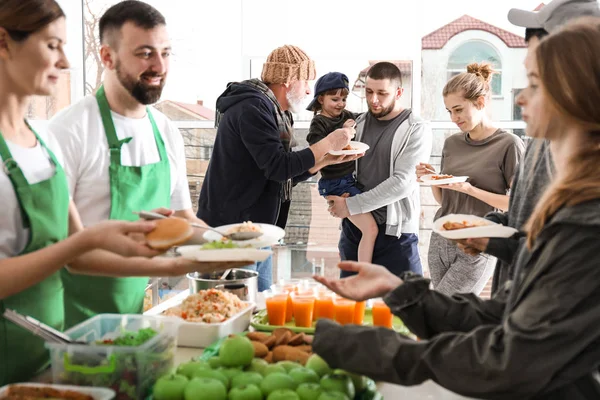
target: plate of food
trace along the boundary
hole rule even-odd
[[[456,240],[460,239],[479,238],[507,238],[513,236],[519,230],[505,226],[477,216],[460,214],[450,214],[435,221],[433,227],[433,231],[443,237]]]
[[[344,149],[340,150],[335,150],[329,151],[329,154],[334,155],[353,155],[365,153],[370,147],[366,144],[361,142],[354,141],[350,141],[348,145]]]
[[[445,185],[447,184],[464,182],[468,180],[468,176],[455,176],[447,174],[428,174],[430,175],[425,175],[421,177],[421,184],[429,186]]]
[[[252,313],[255,307],[255,303],[242,301],[235,294],[215,289],[207,289],[191,295],[187,290],[151,309],[144,313],[144,315],[174,317],[183,320],[179,326],[178,337],[178,345],[188,347],[195,347],[200,348],[208,346],[213,342],[228,335],[245,331],[249,326]]]
[[[107,388],[86,387],[80,386],[51,384],[31,383],[20,383],[18,384],[11,384],[0,388],[0,400],[11,399],[38,399],[47,398],[63,400],[109,400],[115,398],[115,391],[111,389]]]
[[[245,232],[259,232],[263,234],[257,238],[248,240],[235,240],[230,242],[246,247],[258,248],[270,246],[278,243],[285,235],[285,231],[278,226],[267,224],[247,221],[242,223],[232,224],[215,227],[218,231],[228,235],[232,233]],[[203,236],[206,241],[222,241],[227,240],[214,231],[206,231]]]
[[[250,263],[264,261],[272,254],[271,250],[258,249],[248,245],[244,246],[230,241],[215,240],[201,245],[189,245],[177,247],[174,251],[175,255],[199,262],[224,262],[247,261]]]

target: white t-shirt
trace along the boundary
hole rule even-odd
[[[60,147],[64,158],[64,167],[68,178],[71,195],[80,214],[84,225],[88,226],[110,218],[111,196],[109,174],[110,157],[108,143],[103,126],[99,109],[95,96],[87,96],[82,100],[57,114],[50,122],[48,129]],[[192,208],[187,178],[185,153],[183,140],[178,128],[163,114],[152,107],[151,112],[164,142],[170,165],[170,177],[171,209],[178,211]],[[158,162],[160,158],[150,121],[147,115],[143,118],[137,119],[130,118],[111,112],[118,139],[132,137],[132,140],[121,147],[122,164],[128,166],[141,166]]]
[[[4,169],[0,167],[0,197],[1,201],[0,214],[0,259],[16,256],[24,250],[29,240],[29,229],[24,227],[19,203],[12,182]],[[25,148],[5,140],[13,158],[22,170],[25,177],[31,185],[51,178],[55,173],[55,166],[47,152],[39,142],[32,148]],[[40,137],[55,155],[58,161],[62,163],[60,151],[43,130],[36,130]],[[0,156],[0,162],[4,161]]]

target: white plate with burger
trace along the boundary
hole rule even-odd
[[[272,254],[271,250],[258,249],[251,247],[243,247],[231,241],[226,241],[218,240],[199,245],[192,245],[180,246],[175,249],[175,254],[184,258],[200,262],[227,262],[248,261],[249,264],[266,260]]]
[[[510,227],[505,226],[477,216],[460,214],[450,214],[439,219],[434,222],[432,230],[436,233],[445,238],[455,240],[474,238],[509,238],[519,231]]]
[[[244,247],[250,247],[259,248],[266,247],[277,244],[285,235],[285,231],[280,227],[273,225],[261,223],[253,223],[248,221],[242,223],[232,224],[216,227],[218,231],[228,235],[232,233],[241,232],[260,232],[263,234],[256,239],[232,241],[234,243]],[[218,232],[211,231],[206,231],[202,237],[207,241],[218,241],[222,239]]]
[[[364,153],[370,148],[367,144],[360,142],[354,141],[350,141],[348,145],[344,149],[340,150],[333,150],[329,151],[329,154],[334,155],[355,155]]]
[[[456,176],[445,174],[428,174],[430,175],[425,175],[420,178],[422,185],[429,186],[445,185],[448,184],[466,182],[469,176]]]

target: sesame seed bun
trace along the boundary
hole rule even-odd
[[[170,217],[154,221],[156,225],[155,229],[145,235],[148,246],[157,250],[166,250],[173,246],[183,243],[189,239],[193,234],[193,229],[190,225],[187,220],[175,217]]]

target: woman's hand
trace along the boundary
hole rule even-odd
[[[419,181],[422,176],[426,175],[435,174],[435,170],[430,164],[424,163],[419,163],[416,167],[416,174]]]
[[[455,183],[443,185],[438,185],[437,187],[441,189],[445,189],[452,190],[467,194],[471,194],[473,187],[469,182],[458,182],[460,183]]]
[[[363,301],[371,298],[382,297],[403,283],[403,281],[382,266],[369,263],[360,263],[352,261],[343,261],[338,264],[339,268],[346,271],[356,272],[358,274],[352,276],[340,279],[332,279],[314,275],[314,279],[321,283],[340,296],[357,301]]]
[[[144,234],[152,231],[155,227],[155,223],[151,221],[142,221],[130,222],[124,221],[112,220],[102,222],[98,224],[88,227],[78,233],[82,238],[88,250],[101,249],[127,257],[136,256],[153,257],[162,253],[149,248],[144,241],[140,241]]]

